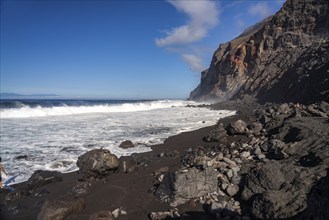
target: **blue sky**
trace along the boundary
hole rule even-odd
[[[88,0],[81,1],[77,0],[69,1],[62,0],[40,1],[21,1],[1,0],[1,84],[0,91],[27,94],[52,93],[67,97],[83,97],[125,99],[158,98],[177,98],[184,99],[189,96],[189,92],[197,86],[200,80],[200,71],[208,67],[213,53],[220,43],[226,42],[237,36],[247,27],[278,11],[283,4],[282,0],[262,1],[222,1],[200,0],[171,1],[153,0],[98,1]]]

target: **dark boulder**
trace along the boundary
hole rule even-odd
[[[286,145],[283,141],[276,139],[271,139],[269,143],[269,150],[267,156],[272,159],[280,160],[285,158],[289,156],[284,152]]]
[[[292,113],[293,110],[289,107],[289,105],[290,104],[284,103],[280,105],[277,110],[277,114],[287,114]]]
[[[62,174],[60,172],[56,171],[52,171],[36,170],[27,181],[27,184],[29,188],[34,189],[38,188],[38,187],[46,185],[50,183],[59,182],[63,180]]]
[[[221,123],[216,126],[216,127],[212,129],[206,137],[204,137],[204,141],[209,142],[213,142],[226,141],[227,137],[228,136],[226,131],[222,123]]]
[[[188,169],[186,172],[181,172],[177,171],[173,173],[166,173],[161,183],[155,193],[155,194],[161,201],[166,202],[171,202],[174,206],[182,204],[187,202],[191,199],[206,195],[217,191],[218,180],[217,177],[218,172],[212,167],[208,167],[201,171],[195,168]]]
[[[110,152],[109,150],[103,149],[96,149],[89,151],[82,155],[78,157],[77,165],[79,168],[79,173],[85,178],[96,177],[100,177],[105,176],[112,173],[118,169],[119,163],[118,157]]]
[[[27,159],[29,157],[26,155],[20,155],[15,158],[17,160]]]
[[[300,216],[300,219],[327,219],[329,215],[329,208],[328,210],[329,204],[329,169],[327,169],[327,176],[323,177],[312,187],[311,191],[307,197],[307,201],[308,207],[303,212]]]
[[[318,105],[318,109],[323,112],[325,112],[328,116],[329,114],[329,103],[328,103],[324,101],[320,102]]]
[[[247,123],[240,119],[234,122],[231,122],[227,127],[226,129],[229,134],[232,135],[236,135],[236,134],[238,135],[245,134],[248,129],[247,128]]]
[[[259,165],[256,167],[247,175],[246,180],[245,186],[242,193],[242,196],[244,200],[248,200],[255,194],[263,193],[264,192],[268,190],[279,190],[281,186],[285,181],[285,179],[284,175],[281,170],[282,169],[281,164],[275,161],[270,161],[264,165]]]
[[[317,109],[315,105],[311,105],[307,106],[307,109],[306,109],[308,113],[309,113],[313,116],[318,117],[323,117],[327,118],[328,117],[326,113],[318,109]]]
[[[248,127],[250,133],[257,135],[259,135],[263,128],[263,125],[261,123],[257,122],[253,122],[249,124]]]
[[[133,143],[131,142],[133,141],[127,140],[123,141],[119,146],[121,148],[126,149],[135,147]]]
[[[119,158],[119,164],[118,171],[122,173],[129,173],[136,169],[137,169],[137,163],[134,157],[130,156],[123,156]]]
[[[94,180],[96,179],[90,178],[88,180],[80,182],[77,182],[68,193],[70,195],[72,195],[77,197],[86,195],[89,191],[89,187],[90,188]]]
[[[46,200],[41,209],[41,210],[38,215],[37,219],[40,220],[61,220],[65,218],[71,214],[71,213],[78,212],[84,209],[86,205],[86,202],[84,198],[80,197],[77,198],[73,197],[64,196],[53,200]]]

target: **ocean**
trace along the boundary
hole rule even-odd
[[[76,162],[78,157],[89,150],[97,148],[108,149],[119,157],[144,152],[151,151],[150,146],[162,143],[166,138],[180,133],[197,129],[215,124],[219,118],[225,117],[235,114],[235,112],[223,110],[219,111],[196,107],[187,107],[187,105],[199,105],[200,103],[178,100],[141,100],[137,101],[117,100],[0,100],[0,152],[4,167],[9,175],[2,174],[4,181],[17,174],[16,182],[26,181],[34,171],[41,169],[46,170],[55,170],[65,173],[77,170]],[[136,147],[128,149],[122,149],[118,147],[123,140],[131,140]],[[23,155],[22,159],[16,158]]]

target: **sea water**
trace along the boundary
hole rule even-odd
[[[8,175],[3,175],[4,181],[14,175],[18,175],[16,182],[24,181],[28,179],[34,171],[41,169],[46,170],[54,170],[62,172],[69,172],[77,170],[76,162],[78,157],[89,150],[99,148],[108,149],[119,157],[143,152],[151,151],[150,146],[161,143],[170,136],[215,124],[219,118],[226,117],[236,113],[231,111],[218,111],[205,108],[186,106],[201,104],[188,101],[174,100],[134,101],[92,100],[1,100],[0,118],[1,122],[0,145],[2,161]],[[125,140],[131,140],[136,147],[128,149],[119,148],[120,143]],[[22,159],[17,159],[17,156],[26,156]]]

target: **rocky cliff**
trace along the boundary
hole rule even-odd
[[[308,103],[323,100],[329,101],[329,18],[329,2],[325,0],[287,0],[281,9],[273,16],[249,28],[242,34],[230,42],[220,45],[214,54],[209,68],[202,72],[201,81],[198,87],[191,92],[190,99],[195,100],[217,100],[221,101],[233,98],[240,98],[246,95],[254,96],[261,102],[269,101],[284,102],[290,101]]]

